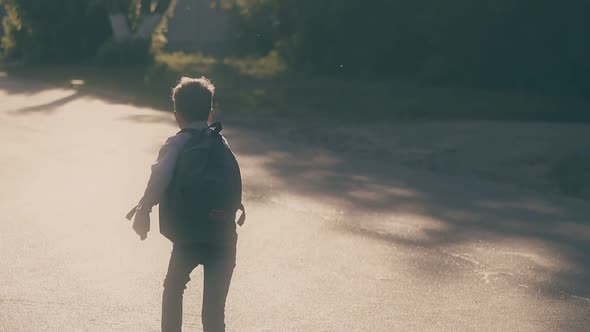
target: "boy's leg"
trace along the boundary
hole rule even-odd
[[[183,294],[187,284],[190,279],[190,274],[195,267],[199,264],[199,260],[194,251],[180,246],[175,245],[173,248],[165,281],[164,282],[164,287],[162,305],[162,320],[161,322],[162,332],[180,332],[182,327],[182,316]]]
[[[226,300],[236,260],[236,246],[233,244],[225,246],[212,246],[204,264],[204,283],[202,313],[203,332],[221,332],[225,331],[224,313]]]

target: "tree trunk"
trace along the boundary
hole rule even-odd
[[[109,17],[113,33],[113,38],[117,41],[121,42],[136,37],[144,39],[150,39],[155,29],[160,22],[164,14],[171,5],[172,1],[170,0],[157,0],[155,11],[151,11],[152,0],[141,0],[141,11],[140,24],[135,36],[132,34],[127,17],[127,15],[130,5],[130,0],[105,0],[105,3],[110,13]]]
[[[155,13],[146,14],[142,15],[141,22],[139,28],[137,32],[138,37],[146,39],[151,37],[155,29],[160,22],[163,14]]]
[[[130,39],[132,35],[128,23],[127,16],[123,14],[110,14],[109,17],[113,33],[113,37],[115,41],[119,42],[124,41]]]

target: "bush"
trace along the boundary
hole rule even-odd
[[[111,31],[107,12],[99,0],[0,0],[0,4],[4,5],[7,13],[3,21],[5,32],[2,42],[7,55],[20,58],[29,63],[69,63],[82,61],[96,55],[97,47],[110,37]]]
[[[151,41],[144,39],[137,38],[126,41],[118,42],[113,40],[109,40],[100,47],[96,56],[96,62],[101,65],[115,66],[132,65],[144,65],[153,63],[154,57],[151,51]]]
[[[590,22],[586,18],[586,14],[590,8],[590,2],[583,0],[573,0],[564,5],[548,0],[540,0],[533,3],[523,0],[500,0],[475,2],[467,0],[451,0],[444,2],[438,2],[426,7],[420,23],[425,27],[431,48],[426,61],[438,64],[429,67],[439,73],[433,75],[444,81],[452,80],[475,85],[533,91],[584,95],[584,90],[588,92],[587,76],[590,75],[590,44],[582,41],[586,31],[590,30]],[[425,69],[427,75],[431,74]]]
[[[269,53],[275,48],[275,44],[279,38],[277,31],[277,16],[275,12],[276,6],[274,1],[263,0],[256,3],[256,5],[246,6],[235,6],[227,8],[229,12],[231,32],[229,35],[232,49],[234,54],[241,55],[250,55],[263,56]]]
[[[495,88],[590,96],[590,43],[586,42],[590,21],[586,17],[590,9],[590,0],[572,0],[566,3],[544,0],[533,2],[525,0],[408,0],[392,1],[370,0],[234,0],[234,11],[238,16],[235,36],[239,39],[240,48],[249,52],[265,54],[275,48],[292,68],[313,73],[359,77],[402,77],[418,78],[428,82],[453,83]]]

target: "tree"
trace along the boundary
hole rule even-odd
[[[286,60],[290,67],[318,74],[344,75],[355,77],[407,77],[427,82],[459,84],[491,88],[525,90],[547,93],[563,93],[589,96],[590,86],[590,44],[586,35],[590,28],[590,21],[586,17],[590,9],[590,0],[569,0],[567,4],[548,0],[529,1],[525,0],[397,0],[393,1],[369,0],[227,0],[238,14],[234,21],[238,45],[243,49],[256,47],[253,53],[263,54],[275,50]]]
[[[170,8],[173,3],[171,0],[141,0],[137,1],[127,0],[105,0],[105,4],[109,11],[109,17],[113,33],[113,38],[120,42],[128,40],[134,37],[144,39],[150,38],[166,11]],[[139,12],[139,24],[134,35],[129,23],[130,15],[134,10]]]
[[[103,58],[103,63],[134,63],[134,57],[144,62],[149,61],[151,36],[157,26],[161,22],[163,15],[176,1],[170,0],[5,0],[0,0],[0,4],[6,11],[3,21],[5,34],[2,39],[2,44],[5,54],[32,63],[69,63],[83,61],[94,57],[99,53]]]
[[[48,62],[55,63],[65,63],[78,62],[95,55],[100,45],[110,38],[111,33],[108,18],[108,13],[98,0],[0,0],[0,4],[4,7],[6,14],[3,19],[4,33],[2,43],[4,51],[7,55],[32,63]]]

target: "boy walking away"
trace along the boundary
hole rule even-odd
[[[205,77],[196,79],[184,77],[173,90],[172,97],[174,104],[176,120],[181,130],[167,140],[159,152],[157,160],[152,166],[152,173],[143,197],[126,217],[131,220],[135,214],[133,228],[143,241],[150,228],[150,213],[153,205],[160,204],[160,232],[174,243],[164,286],[162,306],[162,332],[179,332],[182,327],[182,308],[183,294],[193,269],[199,265],[204,265],[204,285],[202,311],[202,324],[205,332],[225,331],[224,312],[226,299],[235,264],[237,235],[235,218],[237,210],[243,211],[237,224],[242,225],[245,218],[245,212],[241,202],[242,186],[239,166],[225,139],[220,133],[222,128],[219,122],[211,124],[213,117],[212,104],[215,86]]]

